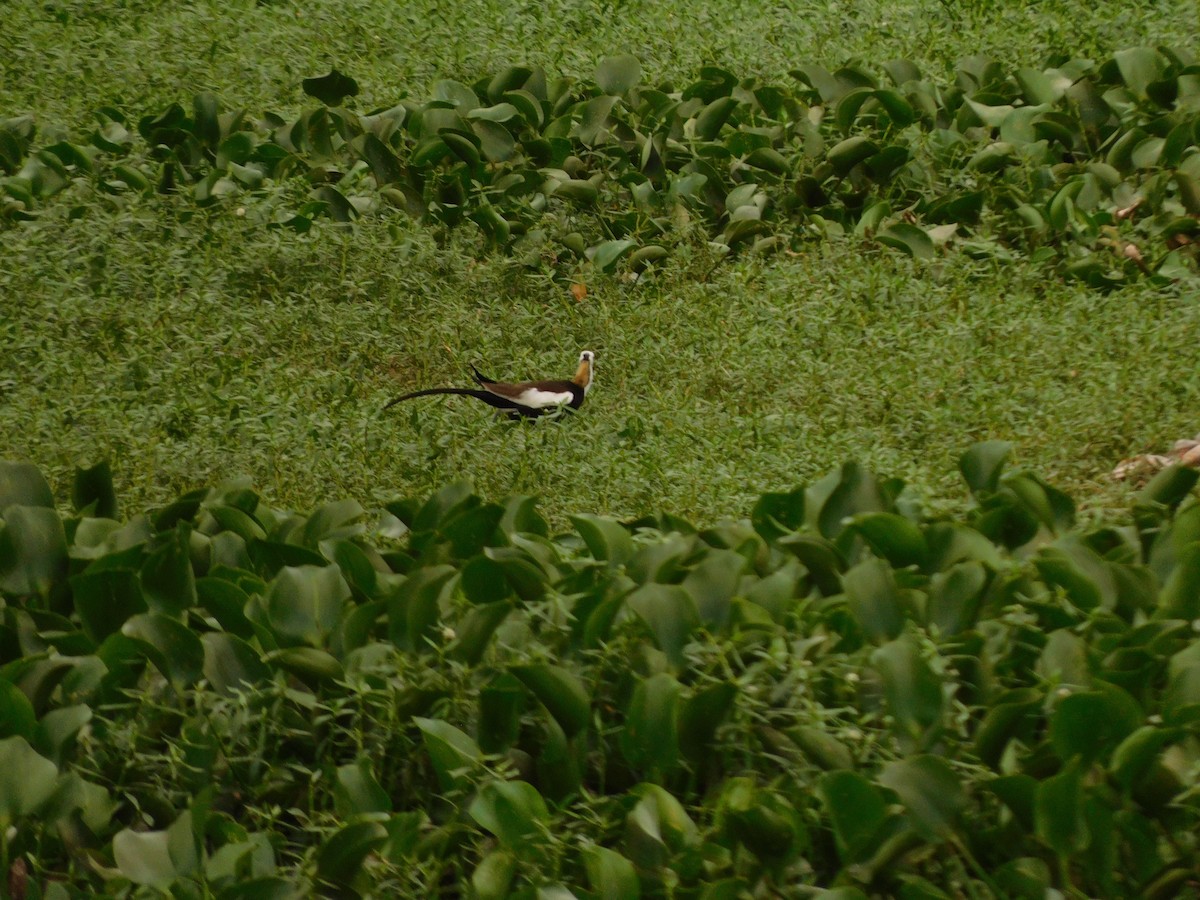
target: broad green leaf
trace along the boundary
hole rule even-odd
[[[448,791],[465,782],[466,774],[478,764],[482,756],[478,746],[469,736],[449,723],[439,720],[414,716],[413,720],[422,733],[422,737],[443,790]]]
[[[732,550],[713,550],[683,579],[682,587],[691,597],[701,621],[709,627],[722,627],[728,620],[731,601],[737,592],[742,572],[746,565],[746,558]]]
[[[722,681],[698,692],[684,701],[678,716],[678,747],[693,762],[700,762],[707,754],[718,729],[732,710],[738,694],[737,685],[731,681]]]
[[[388,832],[382,824],[372,821],[363,821],[345,825],[322,843],[316,853],[317,875],[319,880],[340,890],[351,884],[359,873],[367,856],[382,846],[388,837]]]
[[[54,508],[54,497],[49,485],[37,467],[30,463],[0,460],[0,516],[4,516],[9,507],[15,505],[20,506]]]
[[[703,141],[712,141],[717,137],[723,125],[727,122],[739,103],[736,98],[729,96],[723,96],[715,99],[699,112],[695,120],[694,134],[697,139]]]
[[[903,628],[905,617],[900,594],[891,568],[883,559],[868,559],[843,574],[842,581],[848,607],[865,634],[873,642],[883,644],[898,637]]]
[[[641,65],[638,59],[631,54],[625,54],[605,58],[598,64],[596,72],[596,82],[605,94],[616,95],[621,95],[637,84],[641,76]]]
[[[367,813],[386,813],[392,810],[391,799],[374,776],[369,759],[361,758],[357,762],[339,767],[336,772],[336,785],[334,789],[335,806],[339,815],[345,818]]]
[[[619,259],[634,250],[637,245],[634,241],[620,239],[602,242],[594,248],[591,257],[593,265],[597,270],[604,272],[610,271]],[[574,521],[578,516],[570,517]]]
[[[584,847],[582,854],[589,882],[597,900],[637,900],[641,896],[639,879],[634,866],[629,860],[617,852],[595,844],[590,844]]]
[[[624,564],[632,557],[634,549],[632,539],[628,531],[614,519],[587,514],[567,516],[585,542],[594,559],[616,565]]]
[[[1005,441],[989,441],[975,444],[959,458],[959,468],[972,494],[977,496],[988,493],[993,493],[998,489],[1003,468],[1012,452],[1013,444]]]
[[[357,82],[352,78],[341,73],[335,67],[325,76],[305,78],[301,81],[304,94],[315,98],[327,106],[339,106],[346,97],[358,96],[359,90]]]
[[[113,837],[112,846],[117,868],[123,876],[136,884],[149,886],[165,892],[180,875],[171,856],[168,831],[136,832],[125,828]]]
[[[620,736],[621,750],[627,761],[636,769],[661,776],[679,765],[679,739],[677,723],[682,686],[671,674],[660,673],[638,683],[625,713],[623,729]]]
[[[1076,692],[1062,699],[1055,708],[1050,720],[1050,740],[1056,752],[1063,761],[1078,756],[1083,765],[1088,765],[1123,740],[1137,728],[1144,717],[1143,712],[1134,700],[1118,688],[1110,686],[1106,691]]]
[[[844,140],[830,148],[826,155],[827,160],[833,167],[836,174],[840,177],[846,176],[855,166],[878,153],[879,149],[878,145],[863,135],[855,135]]]
[[[837,538],[844,529],[851,524],[851,519],[857,514],[890,511],[891,502],[881,489],[879,478],[856,462],[847,462],[841,469],[830,493],[819,507],[818,524],[821,534],[831,540]]]
[[[970,628],[974,625],[978,616],[982,593],[987,583],[987,570],[979,561],[967,561],[935,574],[930,581],[925,611],[926,625],[937,628],[941,636],[950,637]]]
[[[0,592],[16,595],[46,595],[54,584],[66,574],[67,560],[66,537],[61,519],[55,509],[41,506],[10,505],[3,511],[3,521],[0,525]]]
[[[469,665],[476,665],[481,659],[495,631],[514,608],[510,602],[500,602],[478,606],[470,610],[457,626],[457,633],[453,643],[447,652],[450,657],[463,660]]]
[[[1147,47],[1134,47],[1113,53],[1113,59],[1126,86],[1136,95],[1145,97],[1150,84],[1161,79],[1163,74],[1163,61],[1156,51]]]
[[[847,863],[864,860],[874,848],[887,815],[886,804],[879,790],[863,776],[851,771],[836,771],[825,774],[817,784],[817,791],[833,829],[840,858]]]
[[[247,642],[231,634],[219,632],[209,632],[200,637],[204,650],[203,674],[211,686],[219,693],[227,695],[239,691],[243,691],[256,684],[270,679],[270,670],[262,661],[260,654]]]
[[[381,187],[401,181],[404,176],[404,169],[400,161],[390,148],[376,134],[368,133],[362,137],[362,155],[370,167],[377,186]]]
[[[265,605],[269,624],[278,636],[288,642],[301,642],[318,647],[322,647],[339,622],[345,605],[350,597],[350,589],[336,566],[284,566],[269,586],[265,598]]]
[[[906,637],[886,643],[871,654],[871,663],[879,672],[882,678],[889,711],[893,718],[898,740],[910,750],[920,750],[928,747],[940,729],[943,712],[943,699],[941,681],[922,657],[914,639]]]
[[[472,873],[471,885],[479,900],[506,900],[510,895],[510,887],[516,871],[517,859],[512,853],[506,850],[493,850],[483,857]]]
[[[24,692],[11,682],[4,678],[0,678],[0,738],[19,736],[30,740],[34,738],[35,727],[38,723],[34,708]]]
[[[648,625],[658,645],[673,666],[680,668],[685,664],[684,649],[692,632],[701,623],[691,596],[681,586],[650,583],[638,588],[626,597],[625,605],[640,617]]]
[[[1087,647],[1083,640],[1064,628],[1054,631],[1049,635],[1038,660],[1036,668],[1038,675],[1050,683],[1083,687],[1090,685],[1091,679]]]
[[[1035,826],[1037,837],[1056,853],[1062,856],[1068,856],[1085,847],[1089,839],[1088,823],[1084,811],[1084,800],[1079,761],[1073,760],[1056,775],[1041,782],[1037,789],[1035,797]]]
[[[454,568],[448,565],[421,568],[411,573],[387,601],[389,624],[389,635],[393,643],[405,650],[420,652],[427,652],[436,640],[435,629],[441,615],[440,602],[455,574]]]
[[[35,752],[24,737],[17,735],[0,740],[0,827],[7,829],[13,823],[24,816],[33,815],[52,797],[58,778],[58,770],[54,763]]]
[[[1144,725],[1131,733],[1114,749],[1109,769],[1114,779],[1125,789],[1131,789],[1144,777],[1165,746],[1178,740],[1182,735],[1182,730],[1175,728],[1163,728],[1152,725]]]
[[[908,519],[895,513],[875,512],[862,514],[853,517],[853,525],[864,538],[876,554],[886,559],[891,566],[897,569],[912,565],[923,566],[930,554],[920,527]]]
[[[955,835],[957,820],[967,801],[960,779],[942,757],[921,755],[886,764],[881,770],[879,782],[897,793],[908,811],[914,825],[926,840],[943,841]]]
[[[324,682],[344,678],[344,670],[338,659],[328,652],[317,648],[300,646],[273,650],[263,655],[263,661],[268,664],[280,668],[314,688]]]
[[[94,642],[99,643],[122,627],[130,617],[147,611],[147,605],[142,595],[139,579],[136,572],[120,569],[87,571],[70,579],[76,610],[80,617],[85,632]]]
[[[116,519],[118,514],[117,500],[112,481],[112,471],[107,461],[102,461],[87,469],[76,467],[72,487],[72,505],[78,513],[98,518]],[[0,499],[0,510],[6,505]]]
[[[174,532],[165,537],[160,547],[148,555],[141,568],[140,575],[143,596],[151,612],[178,618],[198,602],[189,544],[190,528],[181,523]]]
[[[510,671],[535,695],[555,720],[568,738],[586,728],[591,718],[590,700],[586,690],[578,677],[566,669],[559,666],[544,664],[511,667]]]
[[[908,254],[919,259],[933,259],[936,254],[936,248],[933,241],[925,230],[917,226],[904,222],[897,222],[879,229],[875,236],[878,241]]]
[[[150,660],[169,681],[179,690],[189,687],[200,678],[203,672],[205,659],[205,649],[200,638],[189,628],[170,617],[155,613],[134,616],[125,622],[121,629],[123,635],[138,642]]]
[[[481,788],[468,809],[468,813],[474,821],[498,838],[501,845],[521,856],[528,856],[531,849],[528,843],[529,837],[538,833],[549,820],[549,812],[541,795],[533,785],[523,781],[490,781]]]

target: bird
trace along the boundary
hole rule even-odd
[[[418,397],[445,394],[471,396],[507,413],[511,419],[535,418],[564,408],[580,409],[593,382],[595,353],[585,349],[580,353],[575,374],[570,380],[545,380],[511,383],[499,382],[482,374],[472,365],[472,373],[479,388],[435,388],[416,391],[396,397],[385,404],[385,410],[401,402]]]

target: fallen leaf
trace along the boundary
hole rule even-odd
[[[570,288],[570,291],[576,302],[581,302],[587,297],[587,288],[585,284],[581,283],[573,283]]]

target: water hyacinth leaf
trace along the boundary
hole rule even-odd
[[[929,551],[921,530],[914,522],[895,513],[877,512],[857,515],[853,519],[853,527],[863,536],[874,552],[888,561],[892,567],[899,569],[912,565],[921,566],[927,561]]]
[[[614,565],[622,565],[632,557],[634,550],[633,542],[628,530],[615,520],[610,518],[587,514],[569,515],[568,518],[583,539],[594,559]]]
[[[739,100],[730,96],[723,96],[715,99],[704,108],[695,119],[694,132],[695,137],[702,141],[713,141],[739,104]]]
[[[324,644],[340,620],[345,603],[350,599],[351,593],[339,569],[334,566],[303,565],[295,567],[285,565],[268,587],[265,599],[268,623],[278,636],[288,641],[306,643],[319,648]]]
[[[580,120],[572,129],[572,135],[586,146],[594,145],[608,121],[611,111],[618,100],[616,96],[605,95],[593,98],[581,104],[578,108]]]
[[[637,84],[641,77],[641,63],[631,53],[603,58],[597,66],[595,81],[603,92],[610,95],[622,95]]]
[[[468,809],[468,813],[475,822],[495,836],[503,846],[521,856],[527,856],[531,849],[528,839],[539,831],[549,819],[549,811],[542,796],[533,785],[523,781],[490,781],[482,787]]]
[[[981,595],[987,583],[987,570],[979,561],[967,561],[958,564],[945,571],[937,573],[931,578],[925,610],[925,618],[927,626],[936,627],[942,636],[952,636],[972,627],[977,618]]]
[[[738,692],[737,685],[730,681],[723,681],[699,691],[684,701],[679,711],[677,728],[679,749],[693,762],[701,761],[709,749],[720,725],[726,720],[733,708]]]
[[[510,887],[516,871],[517,861],[515,855],[506,850],[494,850],[482,858],[471,875],[471,886],[479,900],[506,900],[510,895]]]
[[[429,754],[442,789],[448,791],[465,782],[467,776],[482,758],[481,750],[471,737],[448,722],[415,716],[412,720],[422,732],[422,739]]]
[[[700,625],[700,619],[691,596],[680,586],[651,583],[639,587],[626,598],[625,604],[647,624],[659,647],[666,655],[669,663],[679,669],[686,663],[683,651],[693,630]]]
[[[594,844],[588,844],[582,852],[588,880],[598,900],[637,900],[641,896],[639,879],[633,863],[616,851]]]
[[[907,253],[915,258],[922,259],[933,259],[936,254],[936,248],[934,242],[925,230],[917,226],[904,222],[897,222],[879,229],[876,235],[876,239],[883,244]]]
[[[270,669],[264,664],[258,651],[245,641],[231,634],[220,632],[209,632],[200,637],[204,652],[203,674],[214,690],[223,695],[230,695],[270,679]]]
[[[265,663],[282,669],[315,689],[321,682],[337,680],[344,677],[344,671],[340,662],[331,654],[326,651],[312,647],[289,647],[268,652],[262,657]]]
[[[4,678],[0,678],[0,739],[16,736],[32,739],[38,722],[33,706],[24,692],[13,683]]]
[[[354,763],[339,767],[336,772],[336,785],[334,789],[335,807],[339,815],[344,818],[367,813],[391,813],[392,806],[390,797],[374,776],[369,759],[363,758]]]
[[[589,250],[593,266],[598,270],[604,272],[610,271],[622,257],[632,252],[637,246],[636,242],[623,239],[602,242]]]
[[[481,660],[494,633],[512,611],[513,603],[501,601],[479,605],[470,610],[459,624],[454,642],[446,653],[452,658],[461,660],[469,665],[476,665]]]
[[[855,166],[878,153],[879,149],[878,145],[863,135],[855,135],[844,140],[830,148],[826,155],[827,160],[832,166],[836,174],[840,177],[847,175]]]
[[[1082,849],[1087,845],[1090,835],[1087,818],[1084,813],[1084,798],[1079,762],[1073,759],[1058,774],[1043,781],[1038,785],[1035,796],[1034,815],[1036,835],[1052,850],[1062,856],[1067,856]]]
[[[76,467],[72,485],[72,504],[77,513],[91,517],[116,519],[118,515],[117,499],[113,485],[111,468],[107,461],[102,461],[89,468]],[[0,500],[0,509],[5,505]]]
[[[198,603],[189,545],[190,528],[181,522],[174,532],[166,535],[160,547],[147,556],[140,570],[140,575],[143,595],[150,611],[177,618]]]
[[[387,600],[389,636],[393,643],[405,650],[424,652],[429,650],[436,641],[436,626],[440,616],[440,604],[442,596],[448,589],[448,584],[455,574],[454,567],[447,565],[419,568],[408,576],[398,589]]]
[[[1010,441],[989,441],[975,444],[959,458],[959,468],[971,493],[977,497],[983,494],[994,493],[998,488],[1003,469],[1014,447]]]
[[[590,699],[581,681],[571,672],[559,666],[544,664],[511,667],[509,671],[518,678],[545,707],[569,739],[587,726],[591,719]]]
[[[846,595],[848,607],[866,636],[875,643],[883,644],[898,637],[902,630],[905,618],[899,590],[892,569],[883,559],[868,559],[844,574],[842,578],[843,589]]]
[[[701,621],[707,626],[722,627],[728,621],[731,601],[738,590],[741,575],[747,564],[745,557],[733,550],[714,550],[687,574],[681,586],[691,597]]]
[[[85,572],[70,579],[70,583],[76,610],[81,620],[84,631],[92,641],[99,643],[121,628],[130,617],[147,611],[147,605],[142,594],[137,572],[120,569],[102,571]]]
[[[619,740],[622,752],[628,762],[637,769],[661,775],[678,766],[679,751],[677,722],[682,685],[668,673],[660,673],[640,682],[635,689],[625,715],[625,724]]]
[[[760,496],[751,513],[751,522],[758,533],[769,542],[797,530],[805,521],[805,495],[803,489],[797,489],[789,492],[766,493]]]
[[[873,849],[887,816],[887,807],[881,792],[870,781],[853,771],[835,771],[824,775],[817,784],[817,791],[832,825],[839,855],[845,863],[852,863],[865,859]]]
[[[318,100],[327,106],[339,106],[346,97],[358,96],[359,86],[354,79],[340,72],[335,67],[325,76],[304,78],[301,83],[304,93]]]
[[[367,856],[381,847],[388,838],[388,831],[380,822],[364,821],[345,825],[322,843],[316,855],[317,875],[319,880],[329,885],[336,886],[339,890],[352,883],[358,875]]]
[[[1157,473],[1136,496],[1136,503],[1143,506],[1159,506],[1174,510],[1190,492],[1200,478],[1200,472],[1195,469],[1179,465],[1171,465]]]
[[[931,743],[940,729],[944,703],[941,680],[922,657],[914,639],[907,637],[892,641],[875,650],[871,656],[871,663],[878,671],[883,681],[886,700],[900,744],[914,750],[923,749]]]
[[[3,512],[3,526],[0,530],[0,591],[12,595],[47,595],[55,583],[66,574],[68,560],[65,531],[59,515],[53,508],[41,506],[9,505]]]
[[[897,793],[912,819],[913,824],[926,840],[935,841],[945,840],[955,834],[958,817],[966,805],[966,796],[959,778],[943,758],[930,755],[921,755],[886,764],[880,772],[879,782]]]
[[[120,628],[123,635],[137,642],[155,666],[177,689],[181,690],[194,684],[202,675],[205,661],[205,650],[201,640],[193,631],[173,618],[155,613],[133,616]]]
[[[54,497],[48,483],[38,468],[34,464],[4,460],[0,460],[0,516],[4,515],[9,507],[14,505],[36,507],[54,508]]]
[[[808,497],[810,513],[814,508],[819,509],[817,521],[821,534],[832,540],[838,537],[845,528],[850,525],[853,516],[862,513],[889,511],[892,504],[881,488],[880,480],[871,472],[856,462],[848,462],[835,475],[836,481],[831,479],[832,488],[822,504],[813,504],[814,495]]]
[[[834,596],[842,591],[841,573],[846,570],[846,562],[833,544],[822,538],[808,534],[796,533],[778,539],[779,546],[796,556],[805,567],[809,576],[824,596]]]
[[[1078,756],[1083,765],[1088,765],[1131,734],[1140,724],[1143,714],[1135,701],[1118,688],[1112,687],[1108,691],[1077,692],[1065,697],[1056,707],[1050,720],[1050,739],[1056,753],[1065,761]]]
[[[136,832],[125,828],[113,837],[112,845],[116,866],[123,876],[135,884],[148,886],[165,892],[180,876],[172,859],[168,831]]]
[[[17,735],[0,740],[0,827],[7,828],[22,817],[35,814],[53,795],[58,778],[58,768],[49,760],[37,753],[24,737]]]

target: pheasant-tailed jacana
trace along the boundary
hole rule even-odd
[[[479,388],[435,388],[416,391],[396,397],[386,404],[385,409],[403,401],[424,396],[447,394],[471,396],[507,413],[513,418],[534,418],[567,406],[573,409],[581,407],[593,382],[594,353],[586,349],[580,353],[578,366],[574,377],[568,380],[547,380],[512,383],[498,382],[483,375],[472,366],[473,374]]]

